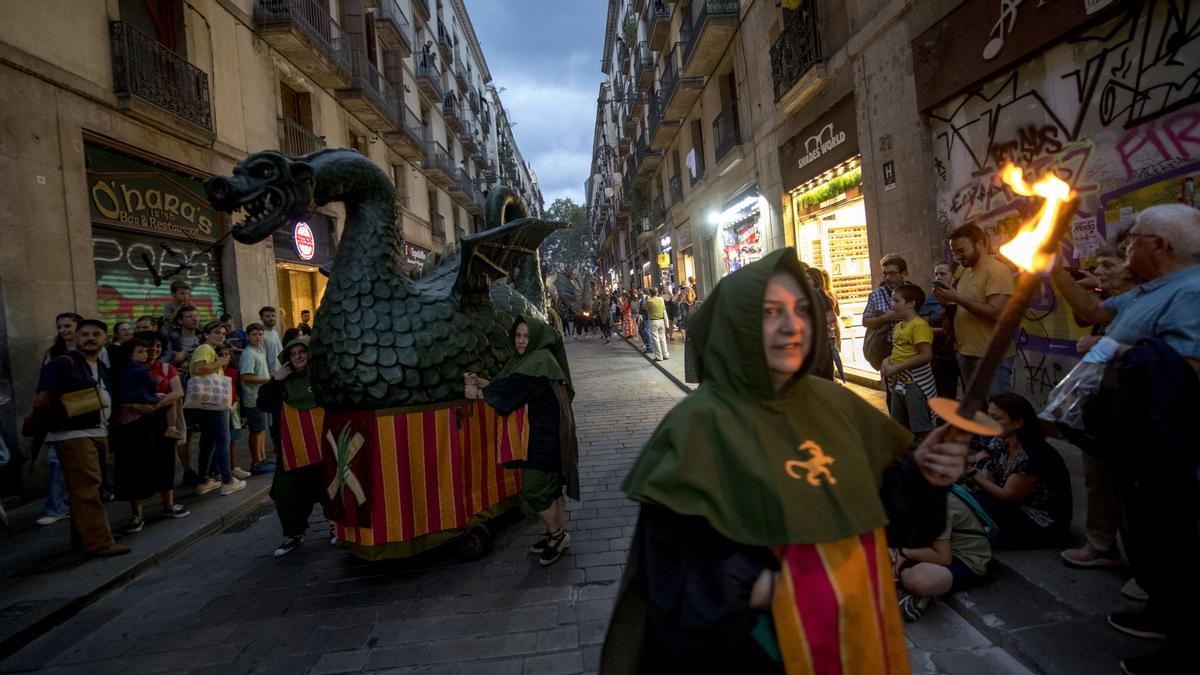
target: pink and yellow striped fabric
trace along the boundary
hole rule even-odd
[[[282,408],[282,418],[280,426],[282,434],[281,443],[281,459],[284,470],[291,470],[305,467],[322,461],[322,431],[325,411],[321,408],[303,409],[293,408],[285,404]]]
[[[787,674],[854,675],[865,673],[895,675],[908,674],[910,669],[884,532],[879,529],[834,542],[783,547],[777,551],[781,564],[781,589],[776,591],[772,612]]]
[[[350,490],[343,490],[328,507],[327,515],[334,522],[337,539],[366,546],[409,541],[427,534],[465,527],[474,515],[519,492],[518,472],[505,469],[497,463],[497,412],[479,400],[408,412],[401,410],[383,411],[329,412],[325,427],[336,439],[349,424],[350,437],[359,432],[366,442],[350,465],[368,499],[360,506]],[[326,461],[326,476],[332,481],[336,459]]]

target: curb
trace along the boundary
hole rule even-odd
[[[205,525],[176,540],[161,550],[146,557],[132,562],[129,566],[119,571],[93,589],[68,601],[45,616],[0,641],[0,661],[11,657],[40,637],[69,620],[110,592],[133,580],[152,568],[172,558],[194,542],[226,527],[254,508],[266,498],[270,490],[271,483],[267,481],[259,491]]]
[[[683,391],[688,394],[692,393],[693,388],[689,386],[672,373],[662,366],[659,362],[652,359],[647,355],[636,345],[635,345],[630,337],[622,335],[622,340],[632,348],[659,371],[663,374],[673,383]]]

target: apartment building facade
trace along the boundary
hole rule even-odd
[[[406,237],[405,265],[417,266],[461,237],[482,228],[484,192],[501,181],[524,182],[526,197],[537,198],[536,181],[527,165],[502,175],[501,148],[519,157],[483,53],[462,0],[55,0],[10,5],[0,33],[0,82],[8,94],[0,108],[0,165],[9,179],[0,190],[6,208],[0,229],[11,243],[0,256],[0,431],[10,443],[17,411],[28,409],[41,355],[53,339],[54,315],[65,310],[116,321],[159,312],[173,279],[187,279],[204,319],[230,312],[241,326],[255,319],[260,305],[280,306],[285,327],[319,305],[325,282],[317,267],[333,260],[344,219],[339,204],[321,208],[293,232],[280,232],[262,245],[246,246],[228,239],[229,220],[208,204],[201,182],[208,176],[228,173],[237,161],[264,148],[301,156],[328,147],[355,148],[391,176],[397,190],[397,223]]]
[[[1069,248],[1073,265],[1087,264],[1099,245],[1129,226],[1138,209],[1168,201],[1198,202],[1192,180],[1200,150],[1190,134],[1200,96],[1187,82],[1200,49],[1188,28],[1199,9],[1163,1],[1082,0],[1030,6],[984,0],[869,0],[865,2],[718,0],[612,0],[601,67],[607,75],[599,100],[588,207],[601,252],[600,263],[614,285],[678,284],[694,276],[702,297],[721,277],[777,247],[794,245],[803,261],[828,271],[841,308],[842,358],[861,371],[870,371],[861,354],[861,313],[868,293],[880,281],[877,262],[884,253],[899,253],[908,260],[911,280],[926,287],[933,261],[948,257],[945,234],[965,222],[977,223],[989,233],[994,251],[1038,205],[1006,191],[997,174],[1004,161],[1016,162],[1032,177],[1052,171],[1070,181],[1083,199]],[[1074,340],[1083,332],[1048,286],[1024,323],[1016,389],[1038,400],[1074,365]]]

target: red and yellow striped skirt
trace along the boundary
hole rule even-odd
[[[322,441],[321,436],[324,419],[324,410],[318,407],[309,409],[297,409],[284,404],[282,410],[280,425],[281,435],[281,451],[280,460],[284,470],[292,470],[322,462]]]
[[[325,419],[326,441],[333,449],[326,453],[326,475],[330,491],[326,514],[334,524],[337,538],[360,548],[415,541],[425,536],[466,527],[475,515],[486,512],[519,493],[519,475],[498,463],[497,434],[503,426],[495,410],[478,400],[437,406],[375,411],[330,411]],[[339,469],[339,444],[341,451],[343,469]],[[339,470],[343,480],[338,485]]]
[[[910,669],[884,531],[879,529],[834,542],[783,547],[777,551],[781,563],[780,588],[776,590],[772,613],[786,671],[790,675],[808,674],[831,675],[884,674],[891,675],[908,674]]]

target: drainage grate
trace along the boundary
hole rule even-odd
[[[238,520],[232,523],[221,531],[220,534],[231,534],[243,532],[251,528],[260,519],[270,514],[274,511],[273,503],[268,501],[260,504],[255,507]]]

